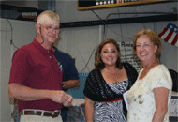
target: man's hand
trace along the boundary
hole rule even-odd
[[[52,91],[52,98],[51,99],[56,102],[61,103],[63,103],[64,106],[68,106],[72,104],[72,102],[73,98],[65,92],[61,90],[60,91],[56,90]]]

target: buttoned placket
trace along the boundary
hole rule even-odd
[[[52,56],[48,56],[51,58],[52,58]],[[49,51],[48,52],[49,54]]]
[[[52,61],[53,63],[54,68],[56,66],[59,68],[57,63],[57,66],[55,63],[56,60],[58,62],[55,57],[55,56],[50,53],[50,51],[48,51],[49,57]],[[50,66],[52,66],[51,64]]]
[[[54,66],[59,68],[59,63],[53,54],[53,58]],[[55,60],[57,63],[58,64],[55,64]]]
[[[51,60],[52,56],[50,54],[49,50],[48,53],[50,55],[49,57]],[[50,66],[52,66],[51,64]]]

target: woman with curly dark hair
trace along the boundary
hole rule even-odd
[[[85,83],[84,91],[83,91],[85,98],[85,111],[86,121],[89,122],[112,122],[126,122],[126,110],[125,103],[123,99],[123,93],[125,93],[133,84],[136,81],[138,74],[135,68],[133,68],[130,64],[121,62],[121,57],[119,45],[117,43],[114,39],[110,38],[106,39],[100,43],[96,50],[95,57],[95,66],[96,68],[91,71],[88,76]]]

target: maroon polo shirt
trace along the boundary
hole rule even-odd
[[[12,67],[11,65],[9,84],[14,83],[22,84],[29,87],[37,89],[59,90],[63,89],[62,88],[61,86],[63,77],[63,69],[60,69],[60,65],[59,67],[58,62],[56,59],[52,50],[47,50],[42,47],[40,43],[39,44],[35,38],[32,43],[23,46],[14,53],[12,61]],[[18,100],[19,112],[23,109],[34,109],[45,110],[49,111],[60,110],[63,106],[62,104],[55,102],[50,99],[40,99],[42,100],[26,101]]]

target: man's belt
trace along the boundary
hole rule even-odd
[[[22,110],[21,113],[21,115],[33,115],[46,116],[54,118],[57,117],[60,113],[61,115],[61,111],[59,110],[53,111],[55,112],[50,112],[39,110]]]

